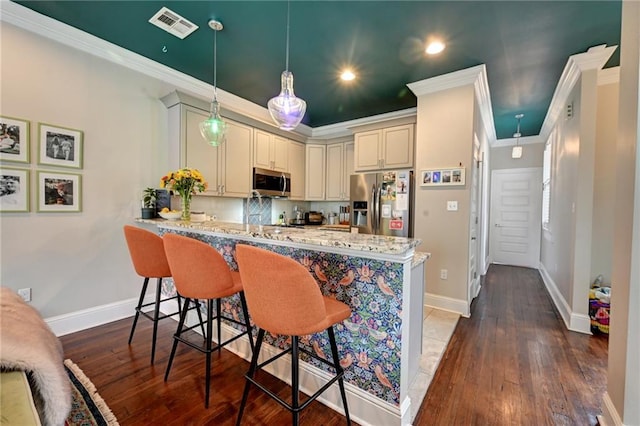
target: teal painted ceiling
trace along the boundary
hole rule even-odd
[[[415,107],[417,99],[405,84],[482,64],[486,66],[497,138],[511,138],[517,125],[516,114],[525,113],[520,126],[523,136],[538,135],[556,86],[569,57],[596,45],[620,45],[621,1],[296,1],[290,2],[290,50],[289,69],[295,75],[294,92],[308,103],[304,124],[314,127]],[[287,3],[283,1],[77,1],[15,1],[22,5],[208,83],[213,84],[213,32],[206,23],[213,18],[221,21],[225,27],[217,36],[217,84],[219,88],[266,107],[267,101],[279,93],[281,72],[285,69]],[[163,5],[201,27],[182,40],[147,22]],[[441,37],[448,47],[438,56],[424,55],[425,40],[434,35]],[[358,78],[349,84],[342,83],[337,74],[346,65],[355,70]],[[605,67],[617,66],[619,62],[618,48]]]

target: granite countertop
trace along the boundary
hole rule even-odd
[[[403,254],[421,244],[420,239],[363,234],[355,234],[330,230],[269,226],[248,225],[236,223],[216,221],[194,222],[175,220],[153,219],[149,220],[143,219],[135,219],[139,222],[153,224],[162,228],[187,229],[193,231],[203,231],[271,240],[339,248],[345,248],[360,251],[397,255]]]
[[[412,260],[412,268],[419,265],[419,264],[423,263],[431,257],[431,253],[415,251],[414,256]]]

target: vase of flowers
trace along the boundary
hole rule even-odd
[[[201,173],[197,169],[189,168],[183,168],[169,173],[161,178],[160,187],[171,190],[180,195],[181,198],[182,212],[181,220],[190,220],[190,208],[192,196],[198,192],[202,192],[206,190],[208,185]]]

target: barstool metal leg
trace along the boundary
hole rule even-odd
[[[245,296],[243,291],[239,293],[244,317],[250,345],[251,349],[253,353],[254,347],[252,329]]]
[[[291,385],[292,389],[292,416],[293,426],[299,426],[299,412],[300,414],[299,405],[299,357],[298,348],[299,340],[298,336],[292,336],[291,353],[291,373],[292,381]]]
[[[216,299],[216,315],[217,333],[218,353],[221,353],[221,341],[222,343],[221,336],[221,299]]]
[[[338,381],[339,386],[344,407],[345,416],[347,421],[347,425],[351,425],[350,417],[348,409],[346,394],[343,377],[344,375],[344,371],[339,362],[340,362],[333,326],[332,326],[327,329],[329,337],[330,345],[332,353],[334,365],[336,370],[336,375],[339,375],[340,377]]]
[[[168,363],[164,379],[165,383],[167,381],[175,354],[179,340],[177,339],[180,337],[184,323],[186,318],[190,303],[191,299],[185,297],[185,300],[176,332],[174,335],[174,340]]]
[[[151,363],[153,366],[155,356],[156,340],[157,336],[158,322],[160,307],[161,292],[162,278],[158,278],[157,281],[156,296],[154,309],[153,320],[152,350],[151,351]]]
[[[213,308],[213,300],[209,299],[207,302],[207,328],[206,351],[206,364],[205,397],[205,408],[208,408],[209,404],[210,388],[210,378],[211,360],[212,344],[212,340]],[[217,300],[219,304],[219,299],[217,299]]]
[[[138,304],[136,308],[136,312],[130,333],[130,336],[127,344],[131,344],[136,326],[140,313],[141,308],[144,301],[149,280],[149,278],[145,277],[142,289],[140,295]]]
[[[249,371],[246,375],[246,381],[245,386],[236,424],[236,426],[240,426],[243,413],[247,401],[248,395],[250,390],[251,382],[249,378],[253,379],[256,370],[260,348],[262,344],[265,334],[265,330],[258,328],[258,332]]]

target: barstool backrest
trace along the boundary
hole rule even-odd
[[[317,283],[306,268],[291,258],[263,249],[241,244],[236,244],[236,256],[249,311],[253,321],[259,327],[272,333],[286,335],[305,335],[324,330],[329,326],[323,297]]]
[[[130,225],[124,225],[124,232],[131,259],[137,274],[143,277],[156,278],[170,277],[171,273],[169,265],[166,258],[162,238],[150,231]]]
[[[231,288],[235,285],[228,265],[220,253],[213,247],[196,239],[175,234],[168,233],[163,236],[164,247],[176,289],[181,296],[194,299],[216,299],[226,289]]]

